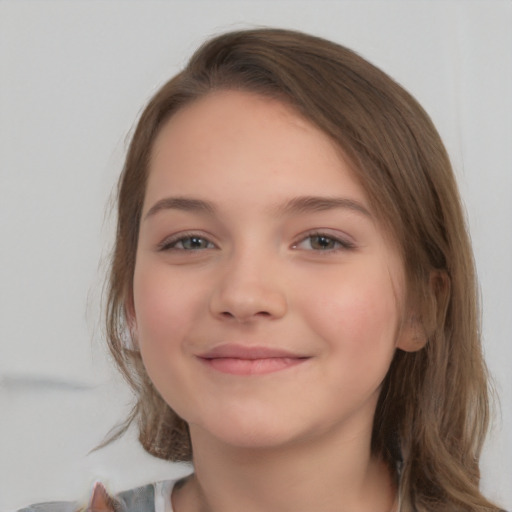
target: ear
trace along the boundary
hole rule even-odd
[[[407,352],[414,352],[422,349],[436,330],[440,322],[444,322],[447,305],[449,301],[450,285],[450,280],[446,271],[440,270],[434,270],[430,272],[428,281],[425,285],[423,293],[419,293],[413,302],[416,306],[406,311],[406,316],[399,332],[396,347]]]
[[[412,313],[404,322],[399,331],[396,347],[407,352],[413,352],[421,350],[426,344],[428,340],[428,337],[420,317],[416,314]]]

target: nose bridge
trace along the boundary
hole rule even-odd
[[[246,321],[256,316],[278,318],[285,314],[287,307],[285,291],[281,285],[279,258],[278,254],[269,250],[264,250],[253,243],[248,243],[243,246],[234,249],[224,262],[212,298],[212,309],[215,314],[241,321]]]

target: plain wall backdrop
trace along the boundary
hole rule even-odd
[[[113,216],[108,213],[111,194],[123,160],[127,137],[146,101],[164,81],[177,72],[200,42],[210,35],[232,29],[264,25],[300,29],[349,46],[389,73],[412,93],[433,117],[451,155],[467,210],[482,289],[484,342],[487,358],[502,403],[483,456],[483,487],[488,495],[512,511],[512,3],[508,0],[458,1],[428,0],[282,0],[56,1],[0,0],[0,510],[7,511],[35,501],[84,497],[94,479],[101,479],[115,491],[156,479],[170,478],[190,470],[153,459],[143,452],[132,433],[104,450],[87,454],[129,409],[130,396],[105,356],[100,323],[100,301],[103,273],[113,233]]]

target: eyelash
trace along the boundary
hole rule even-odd
[[[159,251],[168,251],[172,250],[185,251],[189,251],[193,252],[216,248],[215,244],[205,237],[196,233],[181,233],[173,237],[166,239],[157,246]],[[308,234],[292,245],[292,249],[300,249],[298,246],[308,240],[310,240],[310,246],[313,239],[322,239],[328,243],[333,243],[335,247],[314,249],[312,246],[310,250],[315,252],[334,253],[332,252],[351,250],[355,248],[355,244],[348,240],[339,238],[323,232],[313,232]],[[194,239],[205,242],[208,247],[185,248],[182,243],[189,241]],[[176,247],[181,243],[181,248]]]
[[[168,238],[161,242],[156,248],[160,251],[168,251],[172,250],[185,251],[193,251],[209,249],[217,247],[209,239],[202,235],[195,233],[181,233],[173,237]],[[175,247],[181,242],[182,246],[184,241],[193,239],[200,240],[212,246],[212,247],[197,248],[195,249],[190,248],[188,249],[184,247],[179,248]]]
[[[300,248],[298,246],[308,240],[310,241],[310,245],[313,239],[322,239],[330,243],[334,243],[334,247],[331,248],[309,249],[315,252],[334,253],[340,251],[345,251],[355,249],[355,244],[349,240],[337,237],[327,233],[321,232],[311,232],[313,233],[308,233],[305,237],[301,238],[298,242],[294,244],[292,248],[296,249]]]

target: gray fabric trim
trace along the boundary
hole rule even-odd
[[[17,512],[75,512],[78,508],[78,504],[75,502],[50,502],[46,503],[35,504],[30,506],[26,508],[21,509]]]
[[[120,512],[154,512],[154,484],[149,484],[145,486],[122,492],[115,497],[121,506]]]
[[[118,505],[115,512],[154,512],[154,484],[148,484],[148,485],[122,492],[118,494],[115,498]],[[81,508],[77,502],[49,502],[32,505],[19,510],[18,512],[76,512]]]

